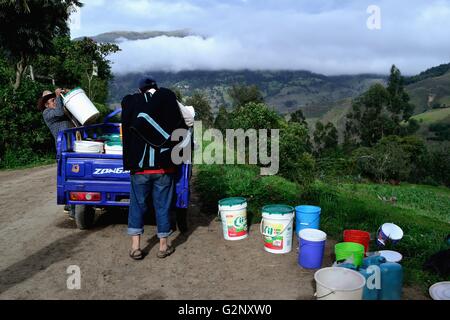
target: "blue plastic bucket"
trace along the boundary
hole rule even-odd
[[[322,231],[314,229],[304,229],[299,233],[300,244],[298,260],[298,264],[302,267],[306,269],[319,269],[322,265],[325,248],[326,239],[327,235]]]
[[[295,207],[296,213],[296,233],[299,237],[299,232],[304,229],[319,229],[320,224],[320,220],[321,208],[316,206],[303,205]]]

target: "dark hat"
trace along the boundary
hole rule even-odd
[[[46,90],[47,91],[44,91],[41,98],[39,98],[38,103],[38,110],[42,111],[45,110],[46,107],[45,106],[46,103],[49,99],[57,97],[56,96],[56,94],[50,91]]]
[[[148,89],[153,88],[157,89],[157,84],[155,80],[152,76],[145,76],[139,80],[138,86],[141,91],[145,89]]]

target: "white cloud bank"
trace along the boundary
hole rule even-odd
[[[205,38],[194,36],[184,38],[161,37],[145,40],[120,42],[122,51],[112,57],[114,73],[149,71],[268,69],[306,70],[326,74],[387,73],[391,65],[395,64],[406,74],[415,74],[437,64],[450,62],[450,0],[400,0],[396,1],[386,0],[373,1],[355,0],[326,1],[277,0],[219,1],[205,0],[175,1],[139,0],[135,1],[110,1],[107,6],[99,6],[99,0],[94,7],[88,4],[82,10],[82,29],[75,31],[80,35],[91,35],[112,30],[169,30],[189,28],[195,33],[208,36]],[[365,10],[373,3],[381,8],[381,30],[369,30],[365,24],[369,16]]]

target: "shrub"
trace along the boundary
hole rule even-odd
[[[37,110],[36,104],[38,98],[46,88],[37,82],[33,82],[25,79],[17,92],[13,93],[12,87],[6,87],[0,90],[0,133],[0,162],[4,161],[6,152],[10,151],[9,156],[13,151],[20,155],[21,158],[26,155],[36,155],[41,154],[54,153],[54,140],[42,117],[42,113]],[[21,159],[18,163],[24,163]]]
[[[450,151],[448,147],[445,147],[440,150],[431,151],[423,156],[420,160],[420,166],[421,170],[418,171],[418,175],[417,180],[423,183],[430,184],[441,184],[450,187]]]
[[[299,200],[301,192],[301,188],[296,184],[278,176],[260,176],[258,166],[250,166],[238,165],[232,166],[202,165],[198,167],[198,174],[195,185],[197,190],[202,194],[208,196],[204,198],[204,209],[212,213],[217,213],[217,204],[220,199],[230,197],[245,197],[248,201],[248,211],[252,222],[259,222],[261,218],[261,209],[264,205],[281,203],[295,206]]]
[[[405,137],[389,136],[382,139],[378,144],[371,148],[359,148],[353,152],[353,160],[356,164],[357,172],[374,180],[380,182],[384,182],[390,180],[411,180],[421,168],[421,160],[427,151],[423,141],[417,137],[409,136]]]
[[[246,130],[251,129],[277,129],[281,127],[282,118],[274,111],[269,109],[268,106],[263,103],[250,102],[245,105],[234,110],[231,115],[231,119],[232,128],[237,129],[242,129]]]
[[[94,102],[95,107],[97,108],[100,113],[100,115],[98,119],[97,118],[97,123],[103,122],[104,118],[112,112],[114,111],[110,109],[110,108],[103,104]],[[119,114],[110,119],[109,118],[109,122],[120,122],[120,114]]]
[[[346,179],[358,173],[354,168],[355,165],[351,158],[339,148],[334,149],[323,153],[320,157],[316,158],[316,170],[318,178],[322,179],[329,179],[342,178]]]
[[[387,144],[382,147],[374,148],[358,148],[353,154],[354,160],[360,173],[378,182],[385,182],[391,179],[396,180],[406,180],[409,176],[411,169],[407,157],[397,144]]]

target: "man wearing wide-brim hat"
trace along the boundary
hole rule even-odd
[[[70,120],[64,112],[63,103],[61,95],[65,90],[61,89],[57,89],[54,93],[47,90],[43,92],[42,97],[38,101],[38,110],[42,112],[44,120],[46,124],[50,130],[54,138],[56,147],[57,139],[59,132],[67,129],[73,127],[73,126]]]
[[[41,97],[38,101],[38,110],[42,112],[44,120],[46,124],[50,130],[54,138],[56,147],[59,132],[73,127],[73,126],[66,114],[65,115],[61,94],[68,90],[57,89],[54,93],[48,90],[44,91]],[[69,213],[69,217],[73,218],[73,214],[70,209],[70,206],[66,205],[64,208],[65,211]]]

